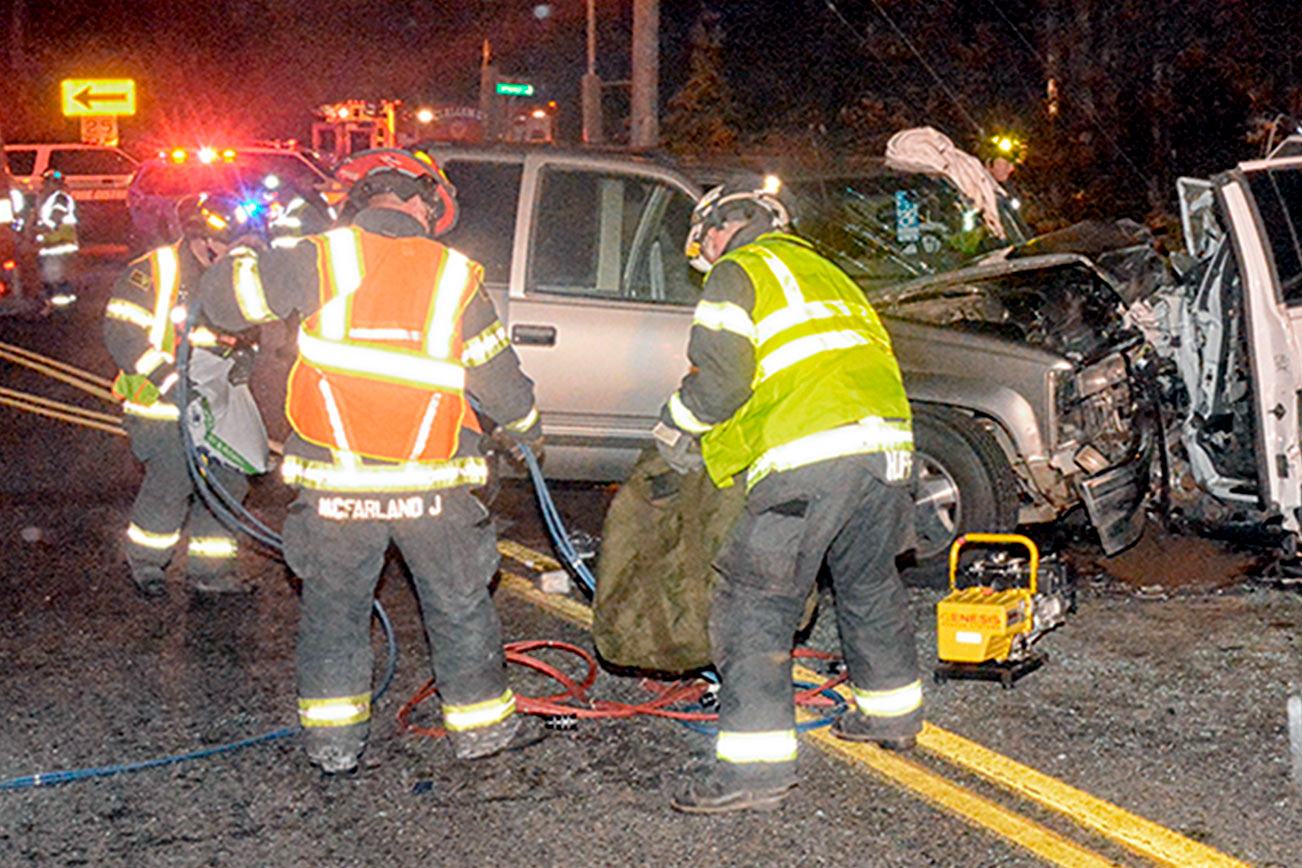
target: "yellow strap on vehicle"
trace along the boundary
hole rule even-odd
[[[719,731],[716,743],[716,757],[721,761],[737,764],[794,762],[797,756],[797,735],[795,729],[753,732]]]
[[[860,712],[869,717],[897,717],[909,714],[921,708],[923,700],[921,681],[915,681],[903,687],[885,690],[868,691],[852,686],[852,692]]]
[[[443,720],[445,729],[451,732],[459,732],[491,726],[508,718],[516,711],[516,701],[513,693],[508,687],[502,694],[491,699],[471,704],[460,705],[443,703]]]
[[[368,721],[371,715],[371,694],[369,692],[352,696],[324,698],[298,698],[298,709],[300,724],[306,728],[350,726]]]
[[[462,486],[476,487],[486,483],[488,476],[487,465],[483,457],[471,456],[433,463],[412,462],[385,466],[359,464],[348,465],[305,459],[293,455],[285,457],[281,467],[282,477],[286,483],[314,490],[349,492],[423,491]]]
[[[131,542],[146,548],[157,550],[167,550],[179,543],[180,535],[179,531],[168,533],[154,533],[141,528],[133,522],[129,524],[126,534]]]

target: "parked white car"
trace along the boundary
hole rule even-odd
[[[114,201],[120,204],[125,203],[126,193],[138,166],[137,161],[119,148],[78,143],[6,144],[5,150],[11,173],[22,186],[31,192],[39,189],[43,173],[48,169],[60,170],[66,180],[67,188],[79,205],[89,202]]]

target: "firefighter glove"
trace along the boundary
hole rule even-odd
[[[666,463],[679,474],[686,475],[699,471],[704,467],[703,459],[696,439],[682,430],[660,421],[652,430],[657,450]]]
[[[227,376],[228,382],[233,386],[247,385],[251,379],[257,352],[256,347],[247,345],[239,345],[229,355],[231,363]]]
[[[523,437],[512,433],[499,426],[490,437],[491,448],[495,451],[508,455],[511,461],[515,464],[522,467],[526,465],[523,451],[523,447],[528,447],[540,464],[544,457],[544,437],[540,434],[534,437]]]
[[[144,374],[124,374],[119,375],[113,387],[113,391],[116,396],[128,402],[143,406],[149,406],[157,402],[161,394],[158,387]]]

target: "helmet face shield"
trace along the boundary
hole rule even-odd
[[[721,220],[716,224],[717,212],[716,205],[723,193],[723,185],[719,185],[706,192],[695,206],[691,214],[689,228],[684,247],[684,252],[692,268],[702,273],[708,272],[711,262],[703,257],[703,243],[707,231],[715,225],[722,225]]]
[[[706,234],[711,228],[721,228],[727,223],[734,220],[750,221],[767,220],[773,230],[786,230],[792,222],[791,210],[781,197],[782,182],[775,176],[748,175],[736,177],[711,189],[702,196],[693,210],[684,251],[692,267],[701,272],[708,271],[712,263],[704,256],[703,245]]]
[[[705,273],[710,269],[712,263],[704,257],[703,252],[704,237],[709,228],[704,222],[693,222],[689,229],[685,245],[684,252],[689,261],[690,266],[698,272]]]

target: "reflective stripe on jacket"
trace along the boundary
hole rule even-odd
[[[415,462],[445,461],[455,454],[466,410],[461,314],[481,282],[482,268],[467,257],[427,237],[388,237],[349,226],[306,239],[318,248],[320,307],[304,320],[298,336],[299,355],[290,376],[285,410],[291,426],[305,440],[344,453],[388,461]]]
[[[727,421],[709,427],[697,421],[705,464],[716,485],[729,486],[734,475],[749,468],[748,487],[769,473],[850,454],[912,449],[911,414],[889,337],[874,310],[851,279],[799,237],[771,232],[721,258],[744,268],[755,289],[755,302],[751,317],[756,366],[749,399]],[[845,435],[830,438],[814,436],[837,429],[847,429]],[[722,321],[731,331],[742,332],[738,323]]]

